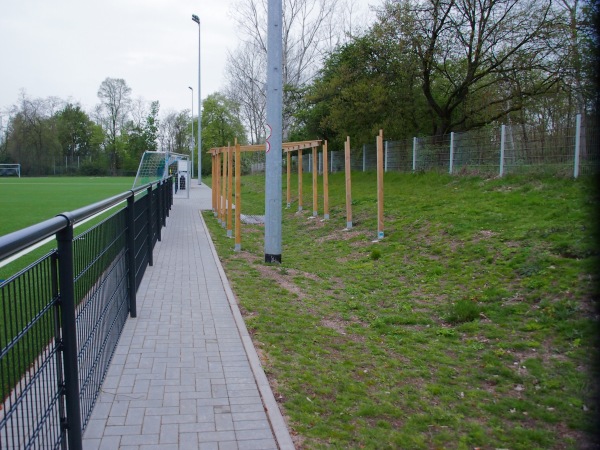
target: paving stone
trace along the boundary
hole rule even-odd
[[[222,271],[215,261],[212,248],[199,214],[199,208],[210,209],[211,191],[204,186],[191,186],[189,199],[177,196],[154,252],[154,265],[147,267],[137,294],[138,317],[127,320],[95,407],[84,434],[84,448],[92,450],[108,449],[135,450],[198,450],[273,449],[277,447],[246,349],[248,344],[247,330],[243,341],[239,326],[241,315],[235,316],[226,289],[231,289],[221,281]]]

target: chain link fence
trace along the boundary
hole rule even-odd
[[[471,175],[502,176],[508,174],[531,173],[543,173],[574,177],[596,173],[600,170],[600,129],[592,118],[584,121],[578,116],[572,126],[550,128],[529,124],[517,124],[485,127],[475,130],[441,136],[418,137],[402,140],[384,142],[384,171],[408,172],[435,171],[461,175]],[[377,167],[376,143],[355,146],[351,151],[351,171],[375,171]],[[265,173],[265,152],[249,152],[242,155],[243,173]],[[330,173],[345,171],[344,151],[330,151],[328,157],[328,169]],[[313,169],[312,152],[304,150],[302,160],[303,172],[311,173]],[[298,165],[298,156],[296,151],[291,158],[292,170],[296,172]],[[318,168],[320,174],[323,170],[322,153],[318,152]]]
[[[522,124],[495,127],[491,126],[463,133],[453,133],[443,136],[418,137],[397,141],[385,141],[384,156],[384,171],[412,172],[421,171],[436,171],[457,174],[479,174],[503,176],[507,174],[528,173],[545,173],[576,177],[580,175],[597,173],[600,168],[600,142],[599,129],[592,120],[582,121],[579,116],[573,126],[553,129],[545,129],[538,125]],[[351,150],[351,166],[353,171],[376,171],[376,144],[367,144]],[[344,171],[344,151],[335,151],[330,154],[330,172]]]

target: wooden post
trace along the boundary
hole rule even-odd
[[[328,152],[327,141],[324,141],[323,148],[323,185],[324,207],[324,219],[329,219],[329,210],[328,187]]]
[[[351,193],[351,171],[350,148],[350,138],[348,135],[345,144],[345,174],[346,196],[346,201],[347,223],[346,228],[351,230],[352,226],[352,209],[351,204],[352,200]]]
[[[384,159],[383,150],[383,130],[380,130],[377,139],[377,193],[378,203],[377,201],[378,209],[378,239],[384,239],[384,168],[383,157]]]
[[[301,148],[299,151],[298,149],[298,211],[302,211],[303,207],[303,203],[302,199],[303,195],[302,189],[303,187],[302,183],[303,171],[303,167],[302,160],[303,152]]]
[[[228,147],[228,182],[227,211],[227,237],[233,237],[232,225],[233,225],[233,188],[233,149]],[[237,145],[237,138],[235,138],[235,145]]]
[[[291,154],[288,150],[287,155],[287,208],[291,208]]]
[[[226,195],[227,179],[228,175],[227,171],[228,167],[228,151],[223,153],[223,175],[221,185],[222,183],[221,192],[221,208],[220,212],[221,224],[224,228],[226,225],[226,200],[227,196]]]
[[[220,222],[220,198],[221,176],[221,154],[217,149],[216,158],[216,181],[214,189],[215,205],[214,216],[217,217],[219,224]]]
[[[312,150],[313,184],[313,214],[312,212],[313,217],[317,217],[318,213],[318,165],[317,148],[313,146]]]
[[[234,251],[237,252],[241,251],[241,155],[240,146],[236,138],[235,153],[235,172],[236,176],[235,193],[235,244]]]
[[[211,179],[212,179],[211,184],[211,194],[212,210],[214,214],[216,204],[215,200],[215,196],[216,170],[216,159],[214,151],[211,151],[212,166]]]

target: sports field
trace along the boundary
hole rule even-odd
[[[72,177],[12,178],[0,178],[0,211],[2,211],[0,223],[0,235],[6,234],[50,218],[58,214],[85,206],[131,189],[133,178],[129,177]]]

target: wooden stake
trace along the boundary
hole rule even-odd
[[[228,173],[227,174],[228,164],[228,151],[223,152],[223,171],[221,195],[221,209],[220,214],[221,224],[224,228],[226,225],[226,202],[227,194],[226,190]]]
[[[232,225],[233,213],[233,149],[228,148],[228,184],[227,209],[227,237],[233,237]],[[237,145],[237,137],[235,140]]]
[[[290,208],[291,204],[291,152],[287,152],[287,208]]]
[[[303,171],[303,167],[302,160],[303,152],[300,148],[300,150],[298,150],[298,211],[302,211],[303,207],[303,203],[302,199],[303,195],[302,189],[303,187],[302,183]]]
[[[211,181],[212,186],[211,191],[211,206],[213,213],[215,212],[216,208],[215,193],[216,173],[216,158],[215,153],[211,151],[212,167],[212,172],[211,176],[212,182]]]
[[[218,151],[216,154],[216,181],[214,189],[215,207],[214,216],[217,217],[219,224],[220,222],[220,203],[221,171],[221,155]]]
[[[235,193],[235,244],[234,251],[238,252],[241,251],[241,155],[240,146],[236,138],[235,145],[235,172],[236,176]]]
[[[318,213],[318,165],[317,148],[313,146],[312,150],[313,182],[313,214],[312,212],[313,217],[317,217]]]
[[[352,226],[352,209],[351,205],[352,201],[351,190],[351,171],[350,148],[350,138],[348,135],[345,144],[345,173],[346,195],[346,201],[347,223],[346,228],[351,230]]]
[[[327,141],[324,141],[323,148],[323,184],[324,206],[324,219],[329,219],[329,210],[328,187],[328,146]]]
[[[377,137],[377,176],[378,220],[378,239],[384,239],[384,163],[383,146],[383,130],[380,130],[379,134]]]

